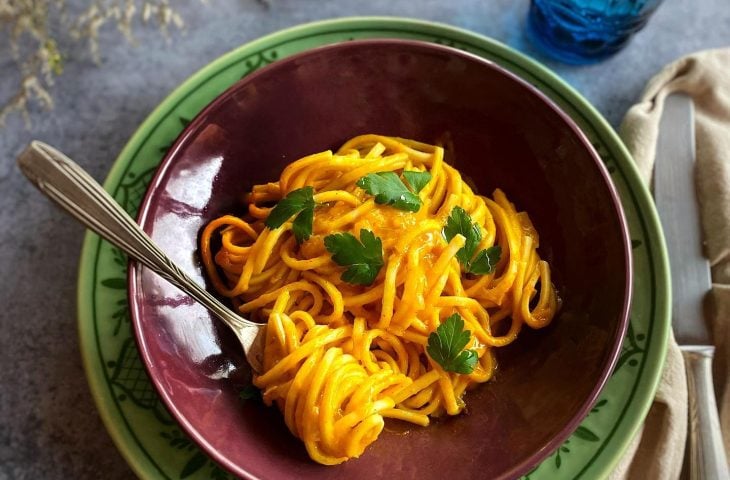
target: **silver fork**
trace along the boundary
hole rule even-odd
[[[33,141],[18,158],[18,166],[25,176],[45,195],[83,224],[168,281],[199,302],[224,322],[236,335],[253,370],[260,373],[263,369],[263,344],[265,325],[254,323],[234,313],[193,280],[168,258],[142,229],[96,181],[74,162],[58,150],[40,141]]]

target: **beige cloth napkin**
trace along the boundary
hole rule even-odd
[[[714,375],[726,451],[730,452],[730,319],[730,48],[702,52],[685,57],[667,66],[649,82],[640,102],[629,110],[620,128],[620,133],[634,157],[644,180],[649,184],[654,163],[659,122],[665,97],[671,92],[682,91],[692,96],[695,102],[696,122],[696,178],[707,254],[712,266],[714,311],[712,317],[716,351]],[[681,472],[687,428],[687,391],[683,359],[672,335],[662,378],[653,404],[644,425],[610,478],[615,479],[677,479]]]

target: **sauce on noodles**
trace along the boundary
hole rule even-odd
[[[475,194],[456,169],[445,163],[442,147],[394,137],[363,135],[349,140],[335,153],[327,151],[299,159],[285,168],[277,182],[254,186],[247,198],[248,216],[244,219],[226,214],[208,224],[201,235],[201,251],[205,269],[217,292],[229,298],[243,315],[267,322],[263,373],[253,378],[267,405],[278,405],[291,432],[303,441],[312,460],[331,466],[361,455],[382,431],[386,417],[426,426],[434,416],[458,415],[464,408],[464,391],[489,380],[495,373],[494,349],[513,343],[524,325],[538,329],[550,323],[558,307],[558,297],[550,279],[550,267],[538,255],[539,238],[526,213],[517,211],[500,189],[489,198]],[[350,233],[357,238],[366,229],[381,240],[383,264],[371,285],[352,284],[341,279],[345,267],[335,263],[323,240],[333,233]],[[417,193],[422,206],[415,213],[380,203],[356,183],[367,174],[391,172],[401,175],[405,171],[429,172],[431,180]],[[467,348],[477,356],[470,374],[447,371],[428,354],[429,337],[452,315],[459,315],[468,334]],[[499,246],[501,254],[492,272],[480,276],[468,272],[457,257],[467,239],[459,233],[448,241],[443,229],[455,207],[461,207],[480,232],[477,251]],[[311,236],[299,243],[292,230],[294,216],[275,229],[264,226],[273,206],[294,190],[312,186],[315,208]],[[217,252],[210,251],[213,238],[221,243]]]

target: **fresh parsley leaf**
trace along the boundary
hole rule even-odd
[[[426,349],[429,356],[435,361],[446,371],[464,374],[469,374],[473,372],[477,362],[478,358],[476,351],[472,350],[464,350],[464,348],[469,342],[471,335],[469,330],[464,331],[464,320],[457,312],[449,317],[438,327],[436,331],[431,333],[428,338],[428,344]]]
[[[428,171],[403,171],[403,176],[408,183],[408,185],[413,192],[417,194],[429,183],[432,177]]]
[[[382,241],[367,229],[360,229],[360,241],[349,232],[327,235],[324,240],[326,249],[332,254],[333,261],[339,265],[349,267],[341,276],[342,280],[352,284],[363,285],[371,285],[374,281],[383,265]]]
[[[293,216],[297,215],[293,223],[292,229],[297,242],[300,243],[306,240],[311,236],[315,203],[313,198],[314,190],[312,186],[306,186],[292,191],[276,204],[265,221],[265,225],[270,229],[274,229],[279,227]]]
[[[449,242],[458,234],[463,235],[466,240],[465,245],[457,252],[456,257],[459,262],[463,265],[465,270],[469,273],[480,275],[492,273],[501,255],[501,247],[495,246],[483,250],[477,253],[475,258],[476,250],[482,238],[481,231],[476,223],[473,223],[468,213],[461,207],[455,206],[447,220],[443,230],[444,237]]]
[[[314,198],[313,200],[314,189],[310,186],[306,186],[292,191],[276,204],[265,221],[265,225],[271,229],[278,228],[294,215],[308,208],[314,208]]]
[[[481,239],[481,231],[477,225],[473,223],[468,213],[461,207],[455,206],[447,220],[446,224],[443,230],[443,235],[449,243],[458,233],[465,237],[466,241],[465,245],[457,252],[456,256],[459,262],[467,268],[475,253],[477,247]]]
[[[244,401],[251,400],[255,400],[260,401],[262,397],[261,396],[261,392],[258,388],[253,385],[249,384],[244,387],[239,393],[240,400]]]
[[[304,242],[311,236],[313,227],[314,205],[313,205],[302,210],[295,218],[292,225],[292,230],[298,244]]]
[[[361,178],[357,181],[356,185],[375,197],[375,203],[390,205],[398,209],[407,211],[416,212],[420,209],[421,201],[419,197],[408,189],[396,173],[389,171],[384,172],[371,173]]]
[[[497,245],[480,251],[475,258],[471,262],[469,270],[468,268],[469,273],[480,275],[488,274],[493,272],[501,256],[501,247]]]

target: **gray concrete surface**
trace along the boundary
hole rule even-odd
[[[192,0],[172,1],[187,20],[187,31],[166,42],[152,29],[137,29],[137,36],[142,47],[130,47],[112,27],[103,31],[101,41],[102,61],[99,67],[90,60],[84,44],[69,44],[65,70],[53,89],[57,107],[50,113],[33,108],[29,130],[16,115],[0,131],[0,366],[0,479],[120,479],[134,476],[114,447],[98,416],[85,379],[78,347],[75,306],[77,263],[84,229],[52,207],[21,176],[13,163],[16,156],[32,137],[42,139],[61,148],[99,179],[103,178],[120,150],[143,118],[181,81],[219,55],[247,41],[282,28],[318,19],[354,15],[399,15],[441,21],[491,36],[540,59],[583,93],[616,127],[649,78],[668,62],[693,51],[730,45],[730,9],[726,0],[666,0],[644,31],[621,54],[591,67],[572,67],[548,61],[532,49],[522,32],[528,0],[353,0],[331,1],[301,0],[209,0],[207,8]],[[0,43],[0,103],[9,97],[16,80],[8,46]],[[72,7],[85,3],[80,0],[67,0]]]

